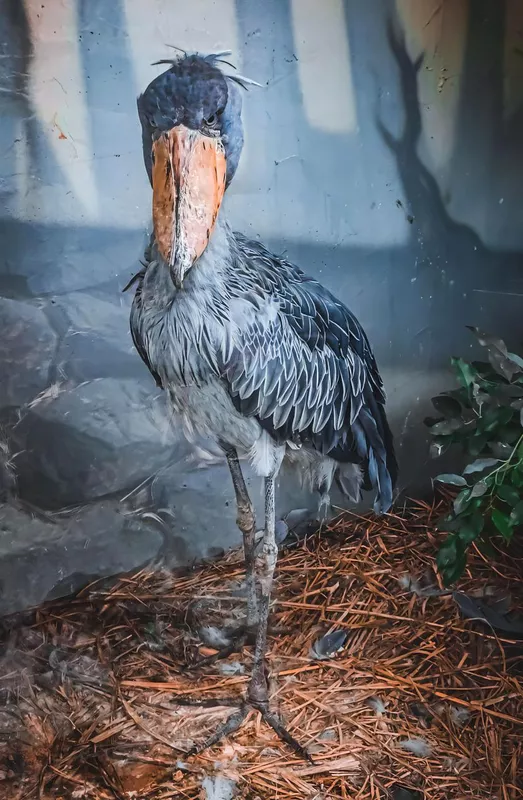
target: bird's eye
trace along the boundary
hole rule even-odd
[[[225,109],[221,108],[215,113],[211,115],[206,119],[204,121],[205,126],[209,129],[216,128],[217,124]]]

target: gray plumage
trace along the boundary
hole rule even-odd
[[[131,328],[135,345],[160,386],[165,388],[189,438],[196,433],[234,447],[241,453],[249,456],[258,474],[269,475],[285,458],[297,466],[305,480],[321,494],[325,504],[335,477],[351,500],[358,500],[363,476],[377,494],[376,510],[386,511],[390,505],[396,469],[392,440],[384,412],[384,394],[377,366],[366,337],[355,317],[318,282],[306,276],[289,262],[271,255],[263,246],[231,231],[220,221],[204,254],[188,275],[181,291],[176,290],[153,241],[140,274],[131,315]]]
[[[304,275],[296,266],[266,250],[262,245],[230,230],[220,215],[207,247],[185,277],[182,289],[177,289],[152,237],[138,281],[131,316],[131,330],[135,346],[159,385],[165,389],[188,437],[199,434],[249,457],[258,475],[275,477],[284,459],[298,466],[302,478],[320,492],[323,508],[329,503],[329,492],[334,479],[352,500],[358,501],[362,487],[376,491],[375,510],[383,512],[390,508],[397,469],[392,439],[384,409],[385,397],[379,372],[365,333],[352,313],[317,281]],[[227,158],[227,184],[233,177],[243,142],[239,89],[218,67],[214,57],[187,56],[173,63],[170,69],[155,79],[138,101],[147,171],[151,178],[151,144],[161,131],[179,123],[202,131],[204,135],[221,137]]]
[[[202,745],[195,745],[191,753],[201,752],[241,726],[250,705],[298,756],[310,760],[310,755],[270,709],[265,660],[271,593],[278,552],[275,513],[275,478],[284,459],[298,466],[301,478],[320,493],[323,514],[330,508],[329,492],[334,479],[351,499],[358,500],[362,486],[375,489],[377,512],[389,510],[397,469],[391,435],[384,410],[385,399],[381,379],[365,333],[352,313],[316,280],[308,277],[287,260],[273,255],[260,244],[231,231],[219,211],[224,191],[233,178],[242,149],[241,98],[237,83],[218,68],[219,54],[206,57],[191,55],[173,61],[170,68],[152,82],[138,101],[146,168],[153,188],[153,232],[142,270],[133,280],[137,285],[131,313],[131,330],[135,346],[157,382],[168,392],[171,406],[190,440],[196,435],[211,439],[226,455],[236,500],[237,524],[242,532],[245,558],[246,620],[231,636],[231,642],[206,663],[241,649],[250,639],[255,642],[252,671],[244,702]],[[238,457],[248,456],[257,474],[264,477],[265,521],[261,551],[256,547],[256,520]]]

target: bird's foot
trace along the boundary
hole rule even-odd
[[[250,708],[257,710],[261,715],[263,721],[273,729],[280,739],[294,751],[298,757],[310,763],[314,763],[309,753],[287,730],[277,715],[269,710],[267,701],[256,701],[252,699],[240,705],[237,711],[218,727],[216,731],[211,735],[200,745],[196,745],[188,752],[189,756],[196,755],[206,750],[217,743],[226,736],[238,730],[246,718]],[[233,705],[235,701],[224,703],[218,700],[215,705]]]

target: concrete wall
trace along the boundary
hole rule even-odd
[[[225,205],[234,225],[292,258],[338,293],[365,325],[384,375],[401,463],[401,485],[410,493],[426,489],[431,471],[423,427],[429,397],[448,384],[447,362],[452,353],[468,354],[471,344],[465,324],[478,324],[518,344],[523,290],[522,160],[523,138],[523,7],[519,0],[264,0],[0,0],[0,322],[0,417],[9,451],[3,471],[6,484],[15,472],[23,503],[53,512],[44,523],[10,511],[0,528],[0,607],[10,608],[13,563],[30,576],[30,589],[18,590],[17,607],[80,584],[83,579],[131,567],[151,557],[181,564],[237,541],[227,470],[181,443],[166,414],[164,401],[134,351],[128,331],[129,296],[120,292],[137,267],[149,224],[150,192],[142,160],[135,96],[160,69],[150,62],[172,55],[168,45],[207,52],[230,48],[239,71],[263,84],[245,97],[246,149]],[[282,512],[310,501],[285,480],[280,494]]]

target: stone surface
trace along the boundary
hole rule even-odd
[[[125,516],[117,501],[104,501],[99,504],[77,510],[69,516],[50,515],[47,522],[44,517],[35,517],[21,509],[8,505],[0,505],[0,615],[5,615],[78,590],[92,581],[140,567],[155,558],[164,540],[160,533],[135,517]]]
[[[144,230],[109,229],[69,226],[51,226],[36,223],[30,224],[11,219],[0,220],[0,241],[6,248],[3,261],[0,265],[0,286],[25,292],[28,297],[90,289],[112,281],[121,280],[121,289],[139,268],[138,260],[143,253],[146,237]]]
[[[132,293],[118,293],[113,290],[109,293],[85,292],[78,291],[54,297],[52,301],[54,306],[60,309],[68,321],[69,330],[74,332],[91,333],[95,332],[98,336],[123,352],[127,353],[131,352],[133,345],[130,333],[129,317],[132,300]]]
[[[128,378],[141,376],[153,385],[147,369],[135,351],[130,332],[129,318],[133,292],[125,294],[114,290],[103,292],[75,292],[53,298],[52,303],[53,316],[60,317],[61,324],[65,329],[57,357],[60,371],[68,378],[80,382],[100,377]]]
[[[187,451],[186,444],[177,443],[166,412],[164,394],[137,380],[104,378],[71,387],[58,384],[27,411],[12,433],[19,455],[16,460],[19,490],[22,496],[43,507],[55,508],[130,489],[152,475],[171,460],[180,458]]]
[[[151,498],[153,507],[157,509],[167,509],[174,530],[188,543],[189,553],[203,552],[206,543],[210,542],[225,550],[237,545],[241,539],[236,523],[236,508],[230,473],[226,463],[216,464],[207,468],[196,468],[186,461],[171,464],[157,475],[151,486]],[[310,508],[314,513],[317,509],[317,499],[311,497],[310,493],[300,487],[295,473],[284,471],[277,483],[276,494],[276,510],[277,518],[283,517],[290,511],[299,507]],[[242,462],[242,468],[251,499],[255,508],[258,529],[264,525],[263,479],[253,475],[248,463]],[[333,493],[333,499],[337,500],[338,496]]]
[[[16,407],[29,402],[48,385],[49,371],[55,355],[58,339],[42,310],[35,305],[3,297],[0,300],[0,329],[2,333],[0,340],[0,408]]]

